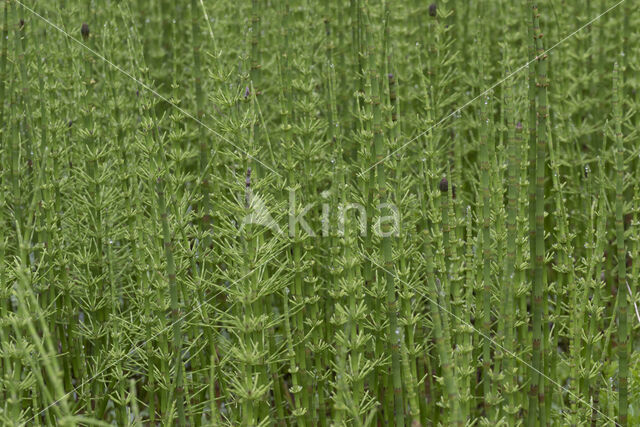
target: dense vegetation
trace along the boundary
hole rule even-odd
[[[0,78],[0,424],[4,425],[414,425],[640,425],[639,290],[640,250],[639,37],[640,14],[632,0],[541,1],[293,0],[87,1],[4,0],[0,9],[2,28]]]

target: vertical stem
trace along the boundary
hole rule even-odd
[[[628,308],[626,270],[626,251],[624,235],[624,174],[625,170],[622,125],[622,101],[621,96],[623,92],[617,63],[615,63],[613,75],[614,83],[614,97],[613,101],[616,145],[615,150],[616,193],[615,214],[617,255],[617,267],[618,329],[618,402],[618,422],[622,427],[626,427],[628,423],[628,390],[629,356]]]
[[[430,303],[430,309],[438,354],[440,358],[440,363],[446,391],[446,400],[450,406],[450,414],[451,418],[448,421],[453,425],[460,426],[464,425],[460,410],[457,385],[450,356],[451,350],[451,344],[445,329],[447,321],[440,313],[445,307],[438,301],[443,299],[441,295],[443,291],[439,279],[434,277],[433,258],[431,246],[431,241],[428,230],[424,230],[424,253],[426,264],[427,298]]]
[[[543,35],[540,29],[538,7],[529,0],[533,19],[533,33],[536,50],[536,84],[537,124],[535,180],[535,244],[533,296],[532,300],[533,318],[533,330],[531,386],[529,421],[532,425],[534,420],[538,419],[541,425],[546,425],[546,413],[544,393],[545,385],[544,372],[544,345],[542,341],[543,298],[545,285],[544,266],[545,249],[544,236],[544,186],[545,164],[545,152],[547,141],[547,119],[548,115],[547,100],[547,89],[548,84],[546,66],[547,55],[545,54],[542,39]],[[531,410],[532,404],[536,405],[533,395],[537,395],[538,414]]]
[[[180,312],[178,291],[171,233],[169,228],[168,217],[165,198],[165,185],[163,177],[158,177],[156,183],[156,188],[162,227],[162,239],[164,248],[166,264],[166,269],[169,285],[171,316],[173,328],[173,347],[175,378],[172,384],[172,395],[175,402],[178,413],[178,420],[180,425],[186,425],[183,393],[184,395],[183,376],[182,351],[182,318]]]
[[[514,425],[519,407],[516,401],[516,394],[518,389],[517,378],[517,369],[513,355],[516,351],[514,334],[515,330],[515,303],[514,298],[516,283],[515,275],[517,227],[517,218],[519,186],[518,174],[520,167],[519,158],[520,152],[520,141],[522,137],[522,124],[518,122],[515,126],[515,135],[511,123],[511,117],[507,117],[509,125],[508,190],[507,235],[507,249],[503,279],[504,293],[505,297],[503,302],[504,306],[505,322],[504,333],[505,341],[504,345],[507,351],[505,367],[507,383],[505,389],[507,396],[504,409],[507,415],[507,421],[508,425]]]
[[[402,336],[399,331],[397,316],[397,309],[393,255],[393,244],[391,240],[392,231],[390,222],[384,222],[381,226],[381,251],[384,268],[382,272],[385,278],[386,286],[386,306],[389,318],[388,335],[388,349],[391,355],[391,363],[395,419],[395,424],[399,427],[404,426],[404,409],[400,354],[400,340]],[[373,43],[368,13],[362,13],[365,15],[366,41],[368,51],[368,74],[371,91],[371,100],[373,111],[372,131],[373,137],[373,158],[378,163],[376,167],[377,183],[376,187],[381,217],[383,212],[382,208],[388,206],[387,182],[384,162],[379,161],[386,157],[387,151],[385,147],[382,126],[380,84],[376,58],[373,48]]]
[[[489,145],[493,143],[490,139],[488,112],[489,108],[486,104],[483,109],[480,149],[480,161],[481,175],[480,190],[482,197],[481,205],[482,221],[482,258],[483,262],[482,275],[482,309],[481,326],[483,335],[482,358],[482,369],[483,399],[486,416],[490,416],[492,412],[491,403],[493,399],[491,392],[492,381],[490,340],[491,332],[491,294],[492,290],[491,267],[491,234],[490,230],[491,220],[491,199],[489,178]]]

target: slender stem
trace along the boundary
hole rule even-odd
[[[623,427],[628,425],[628,405],[629,345],[628,307],[626,269],[626,257],[627,253],[625,245],[624,226],[624,176],[625,172],[622,124],[622,87],[617,62],[614,66],[613,78],[614,82],[614,98],[613,102],[615,133],[615,152],[616,192],[615,215],[617,255],[617,262],[618,334],[618,342],[617,346],[618,354],[618,422]]]

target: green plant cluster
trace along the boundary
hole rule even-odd
[[[2,0],[0,14],[0,425],[239,426],[640,425],[640,288],[640,146],[638,139],[640,88],[640,14],[632,1],[419,0],[130,0]]]

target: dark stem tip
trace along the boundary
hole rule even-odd
[[[447,177],[443,177],[439,184],[439,188],[441,192],[445,193],[448,192],[448,180],[445,178]]]
[[[437,13],[437,4],[435,3],[431,3],[433,4],[430,4],[428,9],[429,11],[429,15],[432,17],[436,17]]]
[[[81,32],[82,36],[85,41],[89,38],[90,32],[90,31],[89,27],[87,23],[83,23],[81,27]]]

